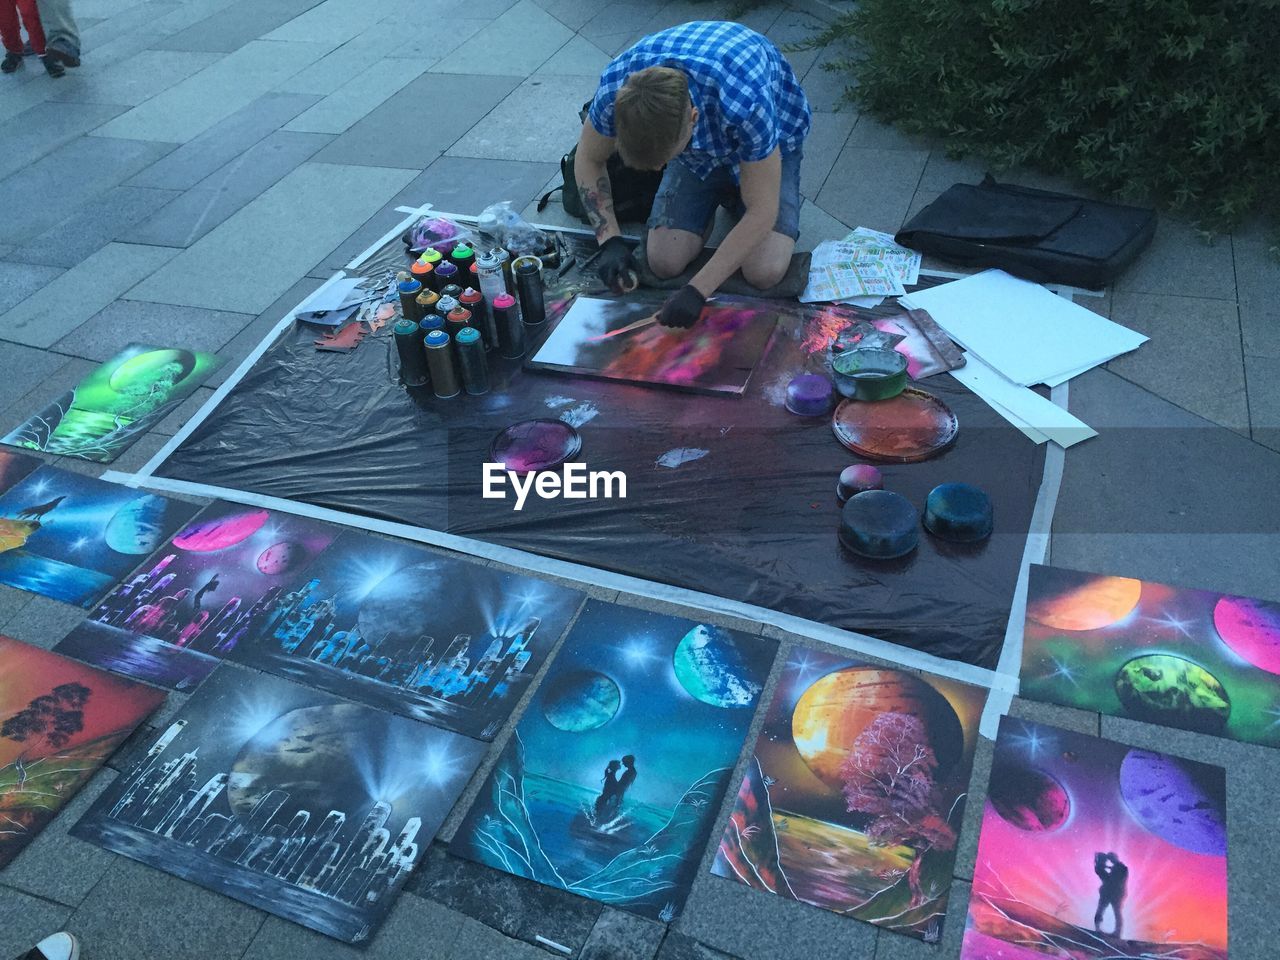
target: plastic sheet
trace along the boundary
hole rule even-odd
[[[929,490],[941,482],[962,481],[985,488],[995,504],[995,535],[974,546],[947,544],[922,532],[919,549],[896,562],[861,560],[840,546],[836,478],[855,458],[837,442],[828,418],[800,419],[783,408],[786,384],[799,372],[824,372],[825,350],[805,351],[816,311],[780,304],[780,330],[743,396],[703,396],[523,369],[522,362],[490,355],[491,393],[440,400],[421,390],[409,391],[388,378],[388,352],[395,350],[389,329],[380,330],[350,354],[318,353],[307,330],[290,330],[267,352],[219,407],[156,472],[159,476],[234,488],[433,529],[742,601],[985,667],[997,662],[1045,455],[949,375],[930,377],[922,386],[948,403],[960,421],[959,439],[948,451],[924,463],[882,466],[886,486],[922,508]],[[509,486],[507,499],[483,499],[483,468],[494,436],[515,421],[557,416],[576,426],[584,439],[579,461],[593,471],[625,471],[626,499],[542,500],[532,494],[518,512]],[[570,270],[560,292],[598,292],[593,281]],[[566,304],[549,290],[551,320],[531,341],[531,354]],[[374,259],[388,264],[399,254],[390,248]],[[864,315],[889,315],[889,306]]]

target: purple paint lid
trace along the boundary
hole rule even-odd
[[[491,443],[490,460],[503,465],[507,470],[522,474],[542,470],[554,469],[578,454],[582,446],[582,438],[576,429],[560,420],[546,419],[534,419],[515,423],[501,431]]]
[[[839,475],[837,489],[837,498],[842,503],[854,496],[865,491],[883,489],[883,476],[880,470],[873,466],[864,464],[856,464],[845,468]]]
[[[811,417],[825,416],[831,409],[834,392],[831,381],[824,376],[816,374],[806,374],[793,378],[787,386],[785,405],[789,411],[800,416]]]

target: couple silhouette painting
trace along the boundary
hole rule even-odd
[[[1115,926],[1113,936],[1121,939],[1123,926],[1122,907],[1125,899],[1129,869],[1113,852],[1103,853],[1095,853],[1094,870],[1100,881],[1098,906],[1094,918],[1095,931],[1100,932],[1105,909],[1110,906],[1113,912]]]
[[[602,791],[595,801],[594,806],[596,824],[604,823],[617,817],[620,812],[624,795],[636,777],[635,756],[627,755],[620,760],[612,760],[607,764],[602,781]]]

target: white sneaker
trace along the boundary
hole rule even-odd
[[[31,956],[41,958],[45,960],[78,960],[80,953],[79,941],[71,934],[67,932],[59,932],[53,934],[37,943]]]

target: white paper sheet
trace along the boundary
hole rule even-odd
[[[365,281],[365,277],[348,277],[336,281],[320,289],[315,295],[299,308],[299,312],[311,313],[334,310],[364,298],[354,292],[356,287]]]
[[[1113,322],[1048,291],[1043,287],[997,270],[989,270],[979,274],[910,294],[901,301],[909,306],[926,310],[951,338],[1013,382],[1024,386],[1061,381],[1136,348],[1149,338]]]
[[[952,376],[978,395],[1009,421],[1021,429],[1023,424],[1060,446],[1066,448],[1097,435],[1096,431],[1050,400],[1028,388],[1009,381],[972,353],[966,353],[966,365],[949,372]]]

